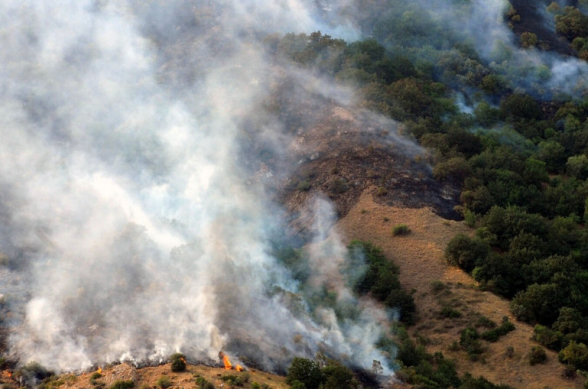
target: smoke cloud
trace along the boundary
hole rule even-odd
[[[353,104],[353,91],[336,86],[310,72],[272,61],[262,42],[269,34],[318,31],[351,41],[361,37],[359,1],[169,0],[63,0],[59,1],[5,0],[0,6],[0,100],[0,250],[10,258],[10,268],[0,270],[2,290],[10,307],[11,350],[23,362],[35,360],[55,370],[76,370],[112,361],[158,362],[177,350],[194,360],[215,360],[221,347],[270,370],[281,370],[293,355],[313,356],[319,350],[364,368],[370,368],[374,359],[387,359],[374,345],[383,333],[381,323],[391,316],[366,300],[356,300],[340,274],[345,265],[345,248],[331,227],[334,216],[327,201],[319,199],[311,205],[316,235],[308,250],[308,265],[312,275],[305,287],[274,257],[272,243],[285,235],[284,211],[272,201],[271,179],[289,174],[293,125],[268,109],[276,84],[291,83],[291,100],[309,105],[325,99],[344,106]],[[523,60],[550,67],[549,85],[571,92],[586,75],[586,63],[512,48],[512,36],[501,20],[504,2],[474,0],[467,28],[483,56],[491,56],[498,42],[506,42]],[[324,289],[334,290],[336,307],[312,303],[300,297],[323,293]],[[452,7],[435,2],[437,17],[449,17]],[[264,151],[272,155],[274,170],[264,171]],[[313,123],[313,106],[296,120]],[[341,319],[340,310],[354,311]]]
[[[11,268],[1,273],[12,310],[11,350],[23,363],[33,360],[58,371],[82,369],[112,361],[159,362],[172,352],[182,351],[192,360],[214,360],[221,347],[271,370],[281,370],[294,355],[312,356],[320,350],[360,367],[370,368],[373,359],[386,360],[374,345],[384,332],[379,323],[388,315],[368,302],[360,303],[355,319],[340,320],[330,306],[310,308],[299,294],[301,286],[273,256],[271,242],[285,231],[282,212],[258,174],[261,162],[251,145],[263,144],[278,155],[289,146],[288,127],[263,108],[278,73],[292,70],[270,63],[260,40],[268,33],[322,31],[350,39],[359,35],[352,21],[337,17],[339,8],[351,4],[325,5],[296,0],[274,2],[250,1],[31,1],[9,0],[2,3],[1,51],[0,180],[0,249],[11,258]],[[356,303],[351,292],[336,275],[346,256],[338,237],[329,235],[327,221],[317,227],[317,239],[309,253],[310,267],[316,271],[312,286],[335,288],[340,303]],[[349,101],[350,94],[315,78],[315,89],[330,99]],[[319,200],[315,220],[330,220],[329,205]],[[299,82],[313,77],[298,70],[292,77]]]

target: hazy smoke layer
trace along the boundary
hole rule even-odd
[[[279,369],[294,355],[312,356],[320,349],[368,369],[374,359],[385,360],[374,344],[382,333],[378,323],[387,315],[364,301],[356,301],[338,274],[344,263],[344,249],[330,230],[330,206],[320,199],[314,207],[317,237],[310,250],[311,288],[336,290],[338,304],[358,309],[350,319],[340,319],[330,307],[310,307],[297,295],[301,287],[271,254],[271,242],[284,231],[279,208],[270,202],[259,157],[262,146],[278,157],[289,149],[288,123],[280,122],[266,108],[275,82],[284,72],[295,84],[292,91],[300,90],[334,101],[349,101],[351,95],[302,71],[275,64],[265,56],[263,40],[270,33],[321,31],[347,40],[360,37],[353,16],[361,10],[355,0],[324,2],[305,0],[118,0],[4,0],[0,5],[0,191],[0,250],[12,258],[12,272],[1,271],[0,277],[13,280],[0,291],[10,294],[13,311],[23,313],[10,340],[12,349],[24,362],[35,360],[53,369],[69,370],[117,360],[157,361],[179,350],[194,359],[214,358],[224,346],[271,369]],[[475,36],[479,48],[511,37],[500,21],[501,1],[473,1],[472,20],[486,20],[472,25],[485,31]],[[586,68],[573,61],[552,60],[552,82],[572,85]]]
[[[12,349],[24,362],[34,360],[56,370],[78,369],[116,360],[157,361],[178,350],[194,359],[215,358],[221,348],[232,345],[247,357],[247,345],[257,345],[256,360],[270,369],[279,368],[294,355],[312,356],[321,348],[353,364],[369,368],[373,359],[385,360],[373,345],[382,332],[376,322],[386,315],[363,302],[356,320],[338,320],[330,308],[320,308],[311,317],[304,302],[298,300],[296,311],[287,297],[296,295],[299,286],[270,253],[270,241],[282,231],[279,208],[272,206],[266,191],[255,177],[255,156],[248,155],[241,142],[263,143],[278,151],[288,143],[284,125],[265,113],[262,102],[268,97],[273,65],[266,60],[260,41],[266,32],[311,31],[319,29],[348,38],[357,35],[351,23],[341,19],[331,29],[329,17],[336,18],[336,7],[295,0],[277,1],[37,1],[7,0],[0,5],[1,26],[0,185],[1,250],[9,256],[17,273],[27,291],[22,320],[10,339]],[[324,229],[310,261],[316,269],[318,286],[330,282],[345,254],[337,238],[320,244],[328,234]],[[329,283],[341,300],[358,305],[342,282]],[[319,215],[329,206],[319,202],[317,220],[327,220]],[[3,291],[19,294],[18,286]],[[19,300],[13,296],[14,311]]]

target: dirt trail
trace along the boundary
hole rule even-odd
[[[357,203],[337,225],[338,230],[349,240],[357,239],[370,241],[383,249],[384,253],[400,267],[400,280],[408,291],[413,290],[417,309],[417,323],[409,330],[412,335],[419,335],[428,340],[427,350],[431,352],[442,351],[447,358],[456,359],[458,370],[461,374],[469,372],[475,376],[483,375],[492,382],[506,384],[519,388],[582,388],[582,379],[571,380],[561,377],[565,367],[557,361],[557,354],[547,350],[548,359],[545,364],[530,366],[527,357],[531,348],[537,344],[530,340],[533,333],[533,327],[515,320],[510,313],[508,301],[488,292],[478,290],[476,281],[458,268],[448,266],[443,257],[444,247],[456,233],[470,234],[474,231],[460,222],[445,220],[427,208],[413,209],[386,206],[374,202],[373,195],[376,188],[364,191]],[[464,351],[449,351],[450,344],[459,339],[460,331],[481,314],[499,324],[506,315],[517,329],[494,343],[483,342],[487,349],[478,362],[471,362]],[[442,307],[448,305],[461,312],[464,317],[456,319],[441,319],[438,315]],[[411,231],[408,236],[396,237],[391,234],[393,226],[400,223],[407,224]],[[445,285],[444,290],[435,292],[431,285],[433,281],[442,281]],[[508,346],[514,347],[513,358],[506,357],[505,352]]]

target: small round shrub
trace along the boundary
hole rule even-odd
[[[167,376],[163,376],[159,378],[157,382],[157,386],[163,389],[166,389],[172,386],[172,381]]]
[[[181,372],[186,370],[186,362],[182,359],[177,359],[171,362],[171,371],[174,372]]]
[[[529,362],[531,366],[535,365],[536,364],[545,362],[547,358],[546,352],[545,351],[542,347],[538,346],[534,346],[531,350],[530,354],[529,355]]]
[[[406,235],[410,233],[410,230],[406,224],[399,224],[394,226],[392,232],[394,236],[399,236]]]
[[[175,353],[170,356],[171,364],[171,368],[172,372],[181,372],[186,370],[186,364],[185,355],[180,353]]]

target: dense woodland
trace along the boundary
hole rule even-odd
[[[535,340],[547,347],[560,352],[559,360],[573,368],[588,370],[588,233],[584,225],[588,220],[588,102],[585,78],[579,77],[572,88],[564,88],[550,82],[555,75],[549,65],[527,60],[526,56],[548,51],[550,46],[530,31],[518,36],[516,45],[497,45],[490,54],[481,57],[467,38],[454,32],[443,18],[436,18],[418,6],[406,2],[391,0],[385,11],[376,16],[371,39],[350,43],[319,33],[267,37],[266,43],[276,57],[295,62],[358,89],[362,106],[404,123],[409,136],[430,151],[434,178],[455,183],[462,189],[458,210],[475,232],[475,237],[457,235],[445,250],[448,261],[470,273],[483,287],[511,300],[511,311],[517,319],[535,325]],[[588,60],[588,18],[584,2],[579,2],[579,8],[552,3],[544,10],[552,17],[555,31],[578,59]],[[435,371],[447,368],[441,356],[423,356],[414,361],[403,360],[433,377]],[[407,337],[398,356],[420,355]],[[505,24],[512,26],[521,19],[512,6],[504,16]],[[413,308],[401,295],[396,301],[406,305],[405,323],[411,324]],[[453,1],[454,5],[466,15],[469,2]],[[457,381],[446,385],[439,382],[426,387],[459,386]],[[378,298],[385,302],[390,298],[387,290]],[[423,360],[430,365],[427,369],[418,367]],[[457,13],[455,23],[462,17]]]

